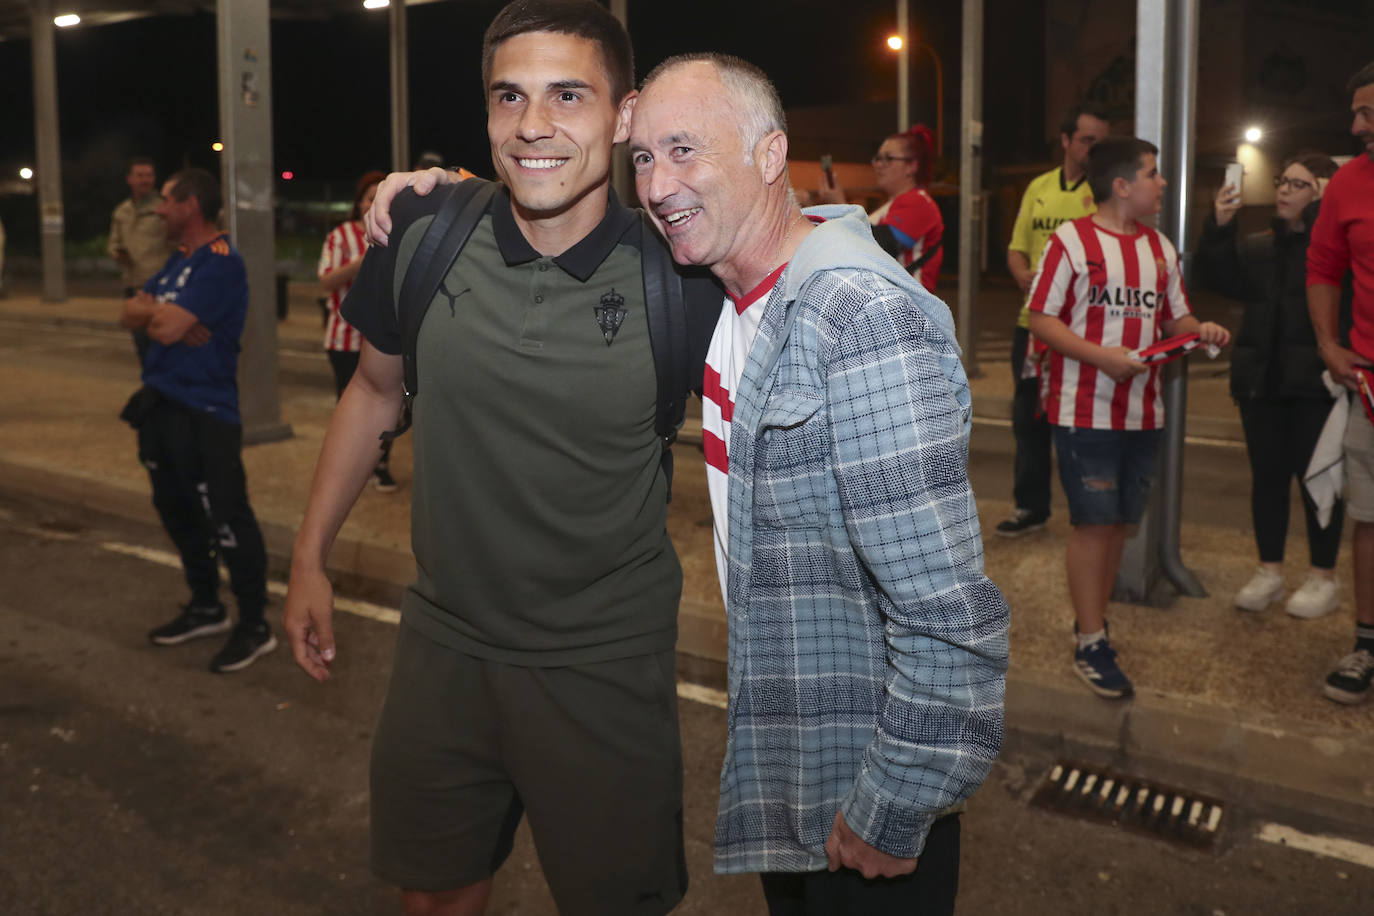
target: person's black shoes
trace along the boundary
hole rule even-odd
[[[1014,538],[1045,529],[1047,525],[1049,513],[1035,512],[1027,509],[1017,508],[1012,516],[999,523],[994,529],[996,534],[1003,537]]]
[[[150,631],[149,638],[152,643],[165,646],[176,645],[195,639],[209,637],[227,632],[233,626],[224,607],[218,604],[207,607],[198,607],[188,604],[183,606],[181,615],[169,622]]]
[[[397,483],[390,473],[388,468],[383,465],[378,465],[374,471],[372,477],[372,482],[375,488],[378,492],[387,493],[393,492],[397,490]]]
[[[234,628],[229,638],[221,650],[215,655],[210,664],[210,670],[215,673],[232,673],[243,669],[253,664],[256,659],[277,649],[277,642],[268,625],[264,623],[245,625],[241,624]]]

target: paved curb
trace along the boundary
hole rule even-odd
[[[1275,720],[1265,724],[1242,721],[1237,710],[1212,707],[1146,690],[1129,702],[1108,702],[1091,695],[1066,671],[1061,677],[1038,671],[1013,670],[1007,681],[1006,719],[1009,735],[1056,745],[1067,752],[1085,753],[1123,769],[1140,769],[1157,776],[1160,767],[1184,767],[1221,787],[1242,780],[1299,800],[1298,804],[1349,820],[1354,806],[1366,815],[1374,812],[1374,736],[1322,734],[1295,720]],[[39,467],[0,456],[0,492],[45,499],[158,527],[147,488],[126,487],[84,475]],[[407,552],[342,535],[330,556],[329,571],[396,600],[414,576],[414,558]],[[724,687],[725,622],[716,608],[684,601],[679,618],[679,666],[713,687]],[[279,571],[288,568],[296,521],[268,511],[259,515],[272,564]]]
[[[60,328],[64,327],[108,331],[123,331],[116,321],[75,316],[49,315],[19,311],[0,311],[0,318],[26,324]],[[1244,435],[1239,419],[1235,417],[1189,417],[1188,436],[1244,442]],[[997,395],[980,395],[974,392],[972,398],[975,419],[983,420],[1010,421],[1012,413],[1010,397]],[[277,335],[278,347],[288,352],[317,354],[323,352],[320,337],[307,338]],[[700,445],[700,421],[689,419],[679,436],[681,441]]]
[[[1317,731],[1300,720],[1274,718],[1264,723],[1243,721],[1240,710],[1215,707],[1152,691],[1139,691],[1132,701],[1105,701],[1090,693],[1069,675],[1060,677],[1037,671],[1020,671],[1007,679],[1006,718],[1009,733],[1062,743],[1065,749],[1159,778],[1160,769],[1200,772],[1219,788],[1241,782],[1272,788],[1307,810],[1343,820],[1364,820],[1374,811],[1374,736],[1354,734],[1334,735]],[[1351,812],[1351,805],[1364,813]]]

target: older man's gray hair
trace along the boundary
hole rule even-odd
[[[690,63],[701,62],[713,64],[726,90],[731,104],[735,110],[746,157],[750,159],[758,142],[773,131],[786,131],[786,121],[779,94],[769,78],[760,68],[742,59],[726,54],[711,52],[700,52],[676,55],[665,60],[653,69],[644,80],[642,90],[669,71]]]

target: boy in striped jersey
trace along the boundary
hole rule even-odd
[[[1077,636],[1074,670],[1099,697],[1130,697],[1133,687],[1120,668],[1108,640],[1105,612],[1127,536],[1143,515],[1164,420],[1158,368],[1142,363],[1131,354],[1165,337],[1196,332],[1207,344],[1226,345],[1230,335],[1221,325],[1199,321],[1191,313],[1183,287],[1177,253],[1169,240],[1142,222],[1159,212],[1165,180],[1158,174],[1155,146],[1137,138],[1108,138],[1098,142],[1088,155],[1088,178],[1098,212],[1060,225],[1045,250],[1029,301],[1031,333],[1051,348],[1048,371],[1042,378],[1041,398],[1054,435],[1061,481],[1069,501],[1071,526],[1066,565]]]

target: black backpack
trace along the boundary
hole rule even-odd
[[[498,191],[497,183],[471,178],[437,188],[431,193],[444,196],[431,224],[427,227],[406,270],[396,302],[397,326],[401,334],[404,377],[404,403],[397,427],[381,436],[389,441],[403,434],[411,426],[413,401],[418,387],[416,360],[419,331],[427,311],[440,286]],[[655,364],[657,391],[655,430],[662,447],[662,464],[670,498],[673,463],[671,447],[682,424],[690,390],[687,315],[682,280],[664,243],[658,238],[646,215],[640,213],[642,273],[651,348]]]

